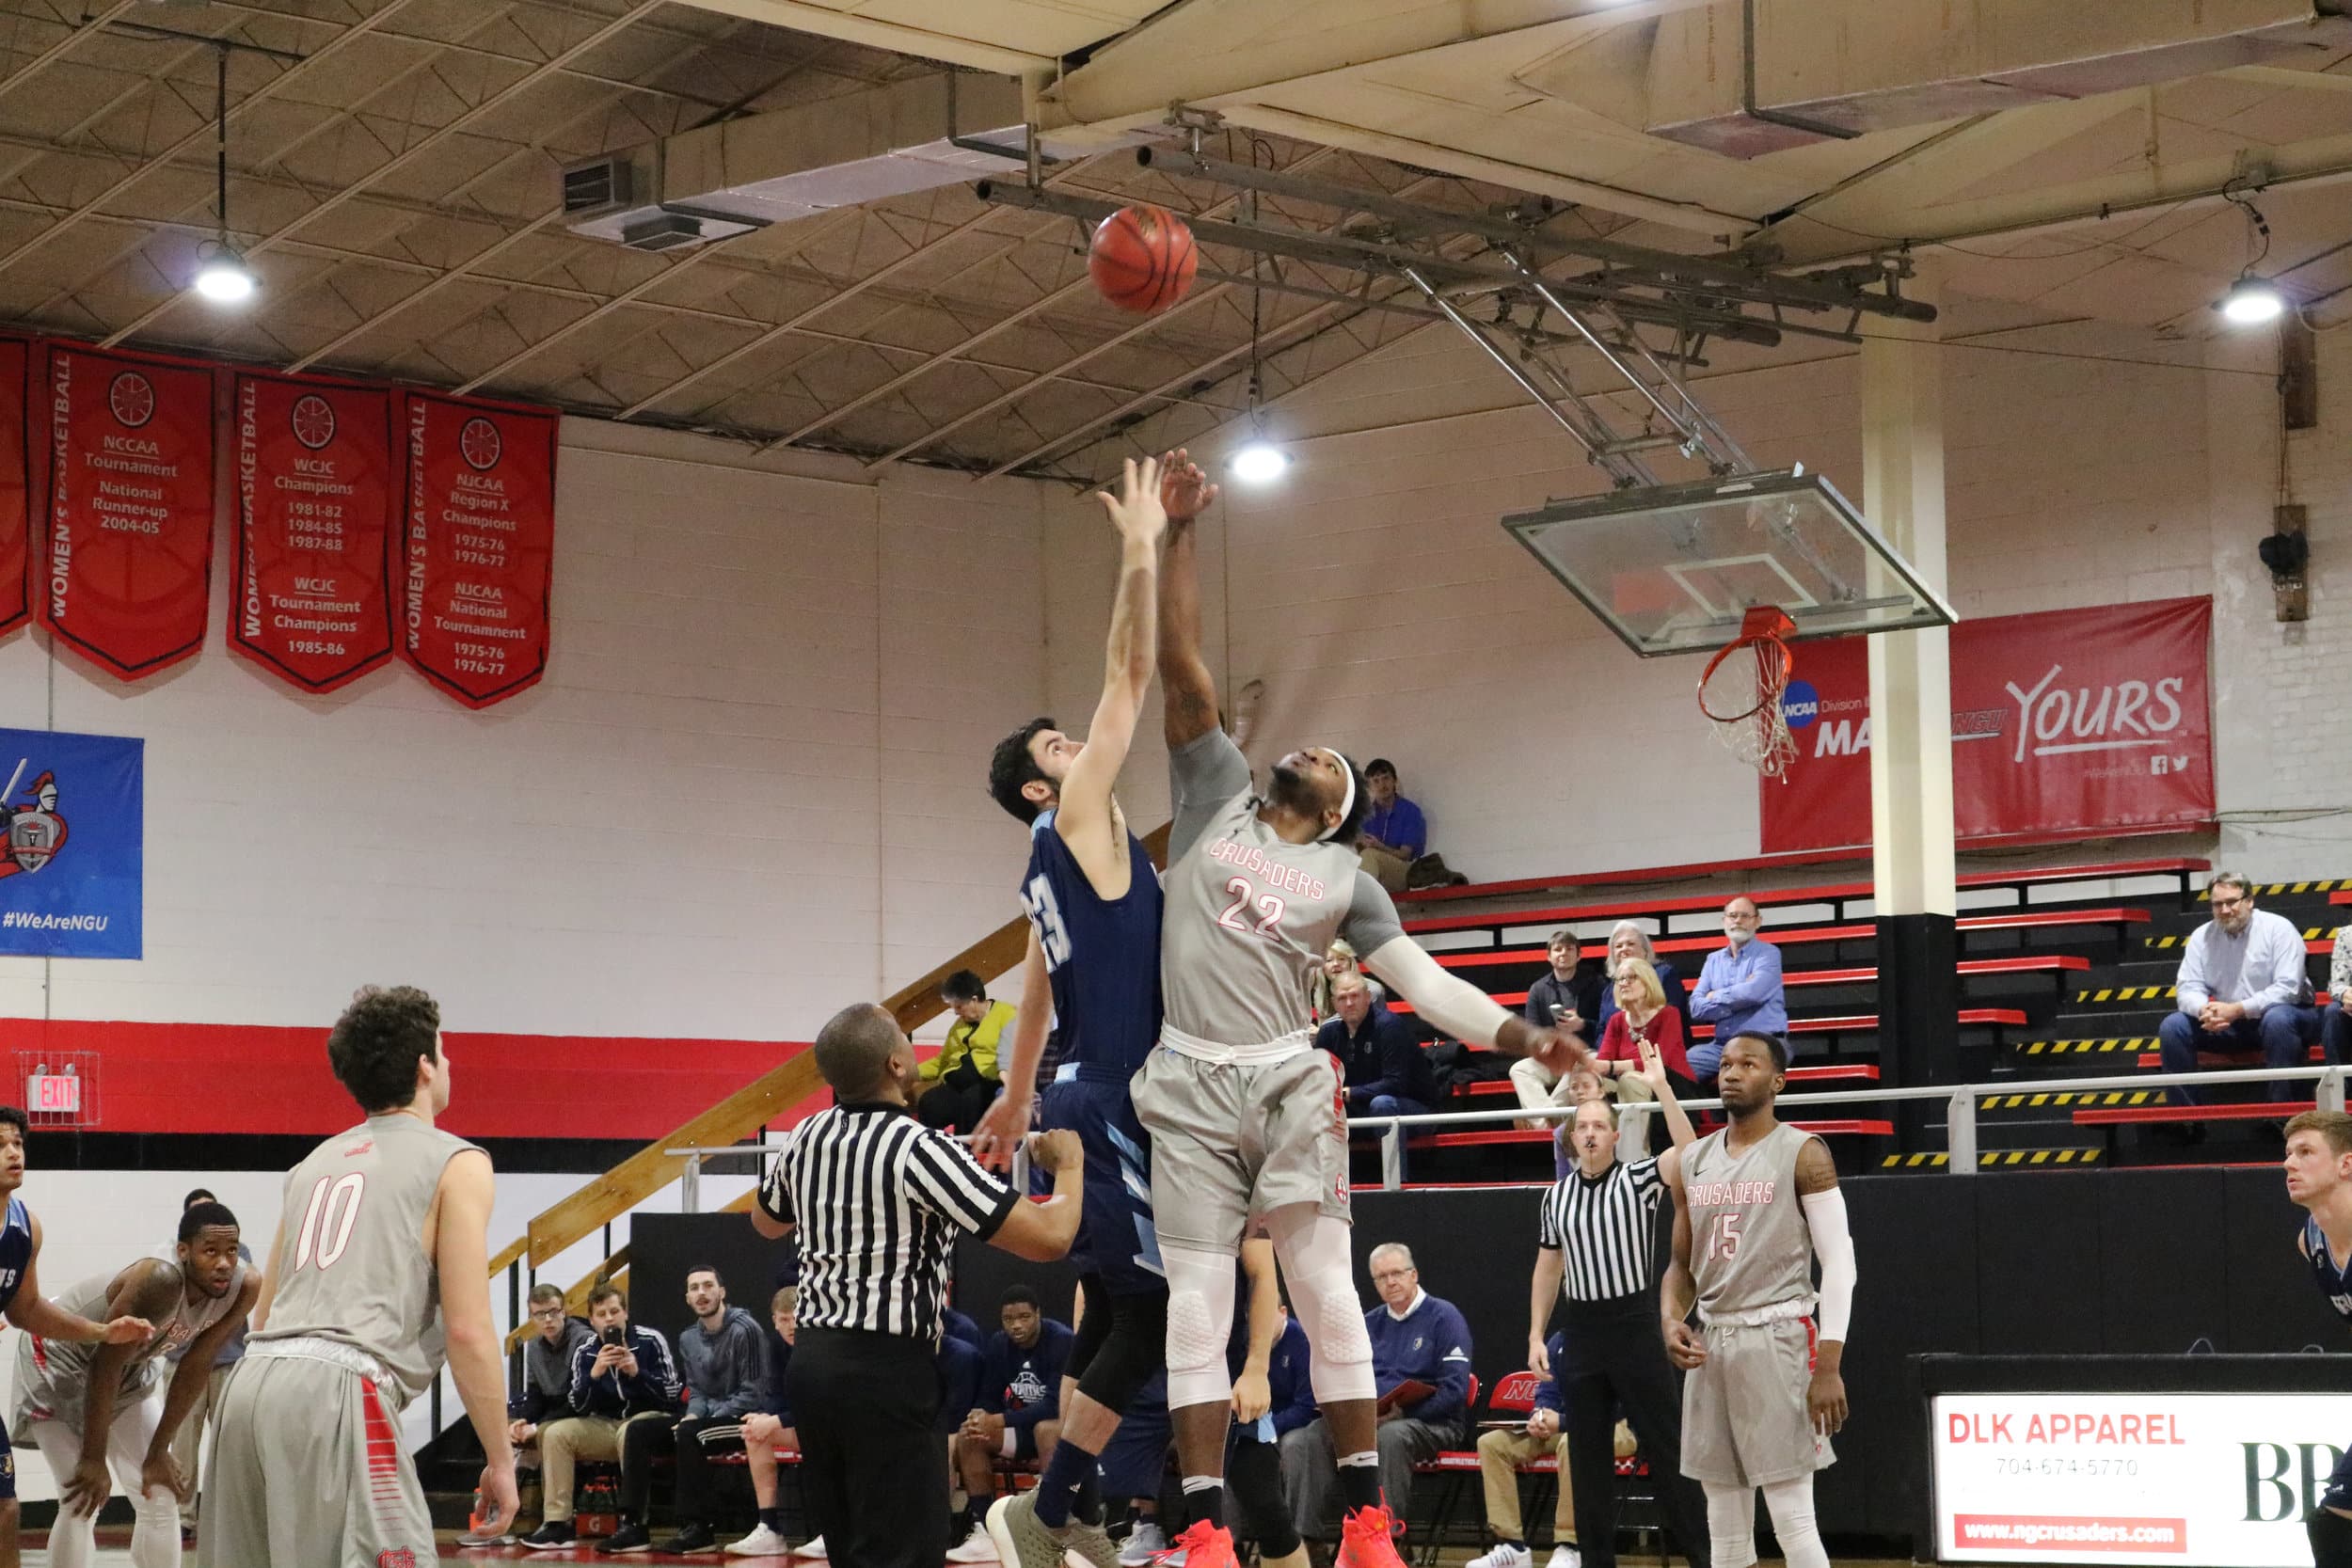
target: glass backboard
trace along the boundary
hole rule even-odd
[[[1796,470],[1644,488],[1565,501],[1502,518],[1502,525],[1634,651],[1644,657],[1716,650],[1738,636],[1745,610],[1755,605],[1777,605],[1795,624],[1794,640],[1951,625],[1958,617],[1826,479]]]

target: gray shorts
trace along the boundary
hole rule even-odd
[[[287,1357],[258,1359],[249,1356],[237,1364],[220,1399],[214,1446],[202,1486],[204,1513],[196,1558],[200,1568],[252,1568],[258,1564],[301,1564],[308,1568],[422,1568],[438,1560],[432,1521],[393,1407],[363,1374],[326,1362]]]
[[[1348,1221],[1350,1211],[1344,1091],[1337,1060],[1322,1050],[1310,1049],[1269,1062],[1211,1063],[1164,1046],[1154,1049],[1132,1083],[1132,1101],[1138,1119],[1152,1135],[1153,1219],[1160,1241],[1235,1255],[1250,1219],[1288,1205],[1314,1202],[1326,1215]]]
[[[1716,1485],[1755,1487],[1801,1477],[1828,1466],[1835,1459],[1828,1438],[1815,1433],[1805,1400],[1814,1363],[1814,1322],[1805,1317],[1753,1326],[1710,1324],[1704,1330],[1707,1362],[1686,1375],[1680,1466],[1685,1477]]]

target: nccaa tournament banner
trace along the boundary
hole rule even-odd
[[[13,629],[31,616],[28,578],[32,529],[27,460],[27,380],[34,345],[23,339],[0,339],[0,635]]]
[[[140,679],[199,651],[207,615],[215,494],[213,372],[202,366],[51,342],[43,379],[49,491],[33,586],[41,624],[61,641],[120,679]]]
[[[5,828],[5,845],[0,847],[0,955],[135,959],[142,956],[143,741],[139,739],[0,728],[0,828]]]
[[[544,673],[548,646],[557,419],[550,413],[411,392],[405,409],[407,457],[401,632],[403,657],[441,689],[470,707],[485,707],[533,685]]]
[[[2185,828],[2209,821],[2216,813],[2208,689],[2211,600],[2196,597],[1963,622],[1950,631],[1955,837],[1963,844],[2015,837]],[[1864,638],[1845,638],[1797,644],[1795,673],[1783,702],[1798,753],[1784,780],[1761,784],[1761,840],[1765,853],[1866,846],[1871,831],[1867,652]]]
[[[326,380],[240,372],[233,381],[232,421],[236,443],[235,588],[229,615],[230,646],[294,685],[315,693],[333,689],[389,661],[394,646],[389,554],[398,531],[398,484],[394,468],[394,396],[389,390]]]

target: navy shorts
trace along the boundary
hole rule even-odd
[[[2352,1446],[2348,1446],[2340,1460],[2321,1498],[2321,1506],[2335,1510],[2352,1510]]]
[[[1078,1134],[1084,1152],[1083,1207],[1078,1237],[1069,1256],[1080,1273],[1097,1275],[1113,1296],[1164,1293],[1167,1288],[1151,1204],[1151,1153],[1149,1138],[1132,1109],[1126,1079],[1114,1071],[1066,1064],[1043,1096],[1041,1124],[1046,1130],[1070,1129]]]

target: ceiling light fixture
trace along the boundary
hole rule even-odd
[[[1229,462],[1229,469],[1235,479],[1248,483],[1259,484],[1274,482],[1284,474],[1291,461],[1289,453],[1261,436],[1253,439],[1233,452]]]
[[[229,49],[224,45],[216,50],[216,236],[198,246],[199,268],[193,279],[194,290],[205,299],[221,304],[235,304],[248,300],[258,290],[258,280],[244,258],[230,240],[227,220],[227,180],[228,176],[226,99]]]
[[[2256,270],[2270,249],[2270,229],[2248,193],[2225,188],[2224,198],[2243,210],[2249,224],[2249,258],[2235,280],[2216,306],[2226,320],[2239,325],[2258,325],[2277,320],[2287,309],[2287,297],[2276,283],[2259,275]]]
[[[1227,468],[1235,480],[1251,484],[1266,484],[1282,477],[1291,463],[1290,455],[1265,436],[1263,404],[1263,371],[1261,324],[1262,292],[1259,270],[1263,261],[1263,253],[1253,253],[1251,261],[1250,345],[1251,356],[1248,391],[1248,416],[1252,432],[1250,439],[1230,455]],[[1257,192],[1248,192],[1248,221],[1257,221]],[[1259,142],[1253,137],[1251,166],[1255,166]]]

